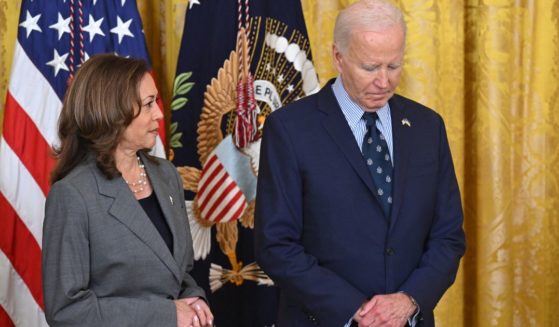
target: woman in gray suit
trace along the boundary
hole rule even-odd
[[[182,182],[171,162],[148,155],[146,151],[154,146],[162,113],[156,102],[157,89],[144,61],[108,55],[99,55],[91,58],[81,67],[71,84],[65,97],[59,123],[60,146],[54,150],[59,162],[52,176],[52,187],[47,199],[43,233],[43,284],[46,319],[52,326],[212,326],[213,316],[204,299],[204,293],[189,274],[193,261],[192,242],[186,214]]]

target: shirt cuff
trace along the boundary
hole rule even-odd
[[[408,318],[408,322],[409,326],[414,327],[417,325],[418,321],[418,317],[420,312],[420,308],[419,305],[412,296],[407,293],[403,291],[400,291],[400,293],[402,293],[409,297],[409,298],[411,301],[416,307],[416,309],[414,313]]]
[[[418,318],[420,311],[419,306],[417,306],[417,309],[415,313],[409,318],[408,319],[408,323],[410,327],[415,327],[418,323]]]

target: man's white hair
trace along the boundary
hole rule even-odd
[[[402,13],[399,8],[394,5],[390,2],[385,0],[362,0],[356,2],[342,10],[337,17],[334,29],[334,42],[341,53],[346,53],[348,43],[352,33],[357,30],[362,31],[366,31],[379,32],[396,25],[400,25],[404,32],[404,40],[406,33],[406,26]]]

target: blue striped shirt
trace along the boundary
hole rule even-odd
[[[363,118],[364,110],[350,98],[343,86],[341,78],[339,76],[332,85],[332,90],[354,136],[360,150],[361,150],[363,140],[367,131],[366,126],[366,122]],[[376,126],[380,130],[386,141],[389,149],[392,165],[394,165],[393,142],[390,107],[387,102],[383,107],[378,110],[377,113],[379,118],[376,122]]]

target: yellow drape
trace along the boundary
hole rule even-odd
[[[13,47],[15,40],[19,15],[20,5],[20,1],[4,0],[0,0],[0,134],[2,130],[2,125],[6,95],[7,88],[13,52]]]
[[[397,4],[402,8],[409,28],[404,72],[399,92],[431,107],[440,113],[445,120],[464,202],[468,249],[455,284],[443,298],[436,311],[438,326],[555,326],[559,320],[559,252],[559,117],[559,0],[398,0]],[[144,0],[138,2],[144,22],[146,37],[164,100],[168,103],[180,42],[184,14],[188,0]],[[334,18],[339,10],[353,1],[347,0],[302,0],[316,68],[323,83],[336,74],[331,62],[331,43]],[[3,108],[19,11],[19,1],[0,0],[0,110]]]

